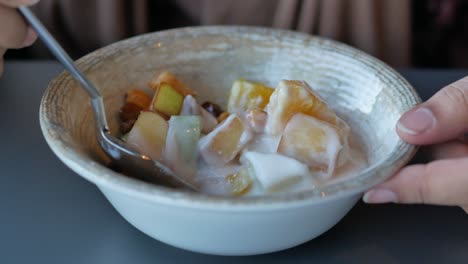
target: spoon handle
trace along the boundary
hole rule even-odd
[[[100,129],[106,132],[108,131],[108,124],[107,124],[103,101],[101,95],[95,87],[84,75],[77,67],[71,58],[34,14],[28,7],[20,6],[19,11],[37,33],[39,37],[53,54],[65,68],[81,85],[85,89],[92,100],[91,101],[97,124]]]

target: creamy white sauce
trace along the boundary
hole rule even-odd
[[[253,151],[263,153],[273,153],[277,152],[278,147],[281,137],[279,136],[272,136],[264,134],[255,134],[255,135],[250,142],[246,145],[245,149],[251,151]]]
[[[299,192],[313,189],[354,175],[365,168],[367,165],[367,159],[364,151],[360,148],[360,144],[352,144],[349,149],[350,153],[349,158],[343,165],[336,168],[331,177],[324,177],[325,172],[310,169],[308,175],[304,175],[300,181],[280,190],[269,192],[263,188],[257,179],[253,178],[251,189],[242,196],[254,196],[263,195],[266,193],[272,193]],[[238,172],[246,166],[241,164],[239,160],[240,155],[231,162],[224,166],[218,167],[208,165],[200,160],[198,166],[198,171],[195,177],[195,183],[200,186],[202,192],[213,195],[230,196],[229,189],[229,184],[225,177]],[[253,151],[263,153],[275,153],[279,143],[279,137],[274,137],[263,134],[256,134],[246,146],[243,151]],[[359,142],[357,137],[350,135],[349,142]]]

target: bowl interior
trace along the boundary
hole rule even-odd
[[[103,95],[111,131],[117,135],[118,122],[117,113],[122,104],[125,91],[134,88],[149,90],[147,84],[153,74],[168,70],[174,73],[199,93],[199,102],[209,100],[225,106],[232,83],[240,78],[263,82],[275,88],[281,79],[299,79],[307,81],[351,126],[354,133],[358,136],[367,155],[369,167],[361,173],[315,190],[307,195],[320,197],[354,189],[365,188],[382,181],[409,160],[415,149],[401,141],[394,130],[395,125],[401,114],[418,103],[420,99],[408,83],[397,73],[381,62],[359,51],[337,42],[293,32],[251,27],[196,27],[159,32],[140,36],[117,43],[99,50],[79,60],[78,64],[95,84]],[[54,79],[44,96],[41,108],[41,123],[46,139],[59,158],[84,177],[94,182],[116,184],[139,184],[110,170],[106,166],[108,159],[98,147],[94,134],[93,118],[88,96],[66,72]],[[156,186],[145,186],[154,190]]]

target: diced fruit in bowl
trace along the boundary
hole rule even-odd
[[[257,133],[263,133],[266,124],[267,114],[263,110],[255,109],[251,109],[246,112],[246,118],[248,123],[253,131]]]
[[[148,156],[154,160],[162,160],[163,151],[165,147],[168,128],[168,125],[166,120],[156,113],[150,112],[144,111],[146,112],[141,112],[138,118],[133,127],[128,134],[126,141],[129,145],[133,147],[140,152]]]
[[[336,126],[335,127],[338,133],[342,147],[338,155],[336,167],[339,167],[343,165],[351,159],[350,155],[351,151],[351,148],[349,144],[349,140],[351,135],[351,129],[347,123],[342,119],[337,116],[336,122]]]
[[[338,133],[335,127],[328,123],[304,114],[296,113],[287,124],[282,136],[278,150],[278,152],[303,162],[316,169],[327,172],[326,176],[331,176],[335,168],[338,155],[342,147]]]
[[[151,112],[146,111],[148,98],[143,91],[131,90],[126,94],[126,103],[120,111],[122,138],[142,153],[166,164],[176,174],[191,181],[209,194],[230,196],[251,195],[268,192],[298,191],[313,188],[315,183],[330,179],[335,173],[336,169],[352,163],[348,142],[351,131],[347,123],[343,120],[303,81],[289,80],[281,81],[276,89],[268,87],[263,84],[242,80],[235,81],[231,89],[226,112],[216,103],[207,101],[201,105],[197,102],[196,93],[171,73],[165,71],[150,82],[150,87],[155,90],[149,109]]]
[[[170,117],[170,116],[179,114],[180,110],[181,110],[184,99],[183,95],[180,93],[170,85],[163,82],[156,91],[150,109],[154,111],[158,112],[166,116]]]
[[[247,130],[247,127],[239,116],[235,114],[231,114],[230,116],[212,131],[201,139],[199,145],[200,153],[206,163],[216,166],[221,166],[233,160],[235,157],[242,149],[252,136],[250,131]]]
[[[254,108],[263,109],[268,103],[270,97],[274,90],[274,89],[259,83],[252,82],[243,80],[237,80],[233,85],[230,93],[228,105],[227,109],[229,113],[243,112],[249,109],[256,109]]]
[[[281,81],[271,96],[269,103],[266,108],[268,116],[265,129],[267,134],[277,135],[281,134],[286,124],[293,115],[297,113],[303,113],[331,123],[336,123],[336,116],[334,113],[317,94],[313,92],[311,88],[304,81]]]
[[[124,134],[128,133],[132,128],[134,125],[140,114],[140,112],[144,110],[143,108],[133,103],[125,103],[125,104],[121,109],[119,113],[119,117],[120,121],[119,128],[121,133]]]
[[[244,168],[234,174],[231,174],[226,177],[227,182],[230,189],[230,193],[233,195],[240,195],[244,194],[251,188],[252,184],[252,179],[249,173],[249,169],[248,168]]]
[[[201,127],[200,116],[172,116],[169,121],[169,126],[165,149],[165,159],[166,163],[173,171],[173,172],[186,178],[191,178],[196,174],[197,166],[198,151],[197,148],[200,137]]]
[[[151,98],[148,94],[141,90],[135,89],[133,89],[126,92],[126,103],[132,103],[138,106],[142,109],[143,109],[147,110],[149,107],[151,103]]]
[[[196,96],[197,94],[195,91],[186,85],[181,81],[173,74],[170,72],[165,71],[167,72],[163,72],[160,74],[155,76],[149,83],[149,87],[156,91],[163,83],[170,85],[172,87],[184,97],[188,95]]]
[[[250,191],[253,186],[253,181],[248,174],[244,174],[240,172],[246,168],[239,163],[235,162],[228,163],[223,166],[212,166],[208,165],[202,161],[199,164],[197,174],[194,178],[194,182],[200,189],[204,193],[219,196],[237,196],[244,195]],[[246,183],[250,182],[250,186]]]
[[[308,166],[294,159],[278,154],[273,153],[269,154],[253,152],[244,152],[241,158],[241,162],[247,165],[251,173],[260,183],[264,189],[270,192],[279,191],[299,182],[303,177],[308,176],[309,172]]]
[[[122,134],[128,133],[133,126],[137,119],[141,111],[146,110],[149,108],[151,101],[151,97],[142,90],[133,89],[126,92],[125,97],[125,103],[120,112],[119,113],[119,118],[121,122],[119,127]]]
[[[183,115],[197,115],[201,117],[202,131],[202,133],[206,134],[210,132],[215,128],[218,123],[216,118],[210,113],[198,104],[196,100],[193,96],[189,95],[187,95],[184,100],[181,112],[180,114]]]

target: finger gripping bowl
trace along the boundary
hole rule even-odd
[[[114,171],[107,166],[109,161],[99,148],[95,139],[93,120],[88,97],[68,73],[62,73],[51,82],[41,102],[40,121],[44,137],[57,157],[76,173],[96,185],[121,215],[131,224],[146,234],[167,244],[197,252],[224,255],[248,255],[272,252],[292,247],[313,239],[331,228],[352,208],[364,191],[388,178],[406,163],[414,155],[416,148],[401,141],[394,129],[397,121],[402,114],[421,101],[409,83],[390,67],[363,52],[337,42],[296,32],[253,27],[216,26],[184,28],[142,35],[104,47],[78,60],[77,64],[97,86],[104,99],[111,131],[116,135],[118,126],[117,112],[122,105],[125,91],[136,87],[144,89],[154,72],[171,71],[196,90],[201,102],[209,100],[225,106],[231,84],[240,78],[263,82],[274,87],[283,79],[300,79],[309,83],[351,127],[361,140],[368,157],[368,166],[360,172],[305,192],[255,197],[225,198],[181,191],[150,184]]]

